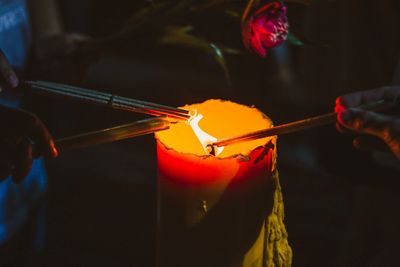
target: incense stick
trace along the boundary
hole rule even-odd
[[[170,122],[164,118],[153,118],[142,120],[127,124],[114,127],[86,133],[56,140],[55,145],[58,151],[60,152],[102,144],[109,143],[121,140],[135,137],[153,133],[155,132],[169,129]]]
[[[46,81],[27,81],[26,83],[32,88],[38,90],[43,93],[67,97],[78,100],[92,103],[113,108],[114,109],[120,109],[125,110],[157,116],[166,115],[171,119],[182,120],[187,120],[191,117],[189,111],[177,108],[145,101],[133,99],[116,95],[83,88]]]
[[[257,131],[238,136],[222,139],[209,145],[211,147],[220,147],[234,144],[236,143],[250,141],[268,137],[270,136],[286,134],[300,131],[312,128],[329,124],[336,122],[337,113],[335,112],[330,113],[301,120],[284,124],[267,129]],[[365,110],[376,111],[382,111],[399,105],[399,99],[397,98],[391,101],[383,100],[379,101],[366,105],[358,107]]]

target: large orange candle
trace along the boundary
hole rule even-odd
[[[283,221],[283,205],[276,167],[276,137],[272,137],[233,145],[224,148],[217,156],[209,155],[203,145],[207,142],[198,138],[208,138],[208,134],[218,139],[272,127],[272,121],[256,109],[227,101],[210,100],[203,103],[183,107],[203,116],[197,127],[184,122],[173,125],[169,130],[157,133],[158,185],[157,266],[198,266],[204,267],[247,266],[251,267],[272,266],[287,266],[291,264],[291,251],[287,241],[287,236]],[[199,130],[207,133],[194,133]]]

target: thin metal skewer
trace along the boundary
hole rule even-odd
[[[119,96],[111,94],[88,89],[67,85],[44,81],[25,81],[31,88],[37,89],[43,93],[68,97],[82,101],[84,101],[110,107],[114,109],[119,109],[142,113],[157,116],[165,115],[172,119],[181,120],[188,120],[191,116],[189,111],[177,108],[154,103]]]
[[[250,141],[267,137],[272,136],[286,134],[300,131],[311,128],[329,124],[336,122],[337,113],[335,112],[330,113],[301,120],[280,125],[270,128],[253,132],[238,136],[222,139],[209,145],[211,147],[220,147],[230,145],[241,142]],[[373,103],[366,105],[360,106],[359,108],[372,111],[380,111],[395,107],[399,105],[400,99],[397,98],[391,101],[383,100]]]

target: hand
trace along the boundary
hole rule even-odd
[[[9,64],[4,54],[0,48],[0,92],[5,89],[11,87],[9,88],[14,88],[18,86],[19,82],[18,78],[11,66]]]
[[[400,116],[394,116],[384,115],[369,111],[365,111],[357,108],[358,106],[378,101],[384,99],[392,100],[397,97],[400,97],[400,87],[384,87],[376,89],[354,93],[338,97],[336,101],[335,111],[337,112],[337,129],[341,132],[351,132],[360,135],[355,138],[353,143],[356,148],[363,149],[374,150],[389,149],[400,161]]]
[[[11,174],[14,182],[21,182],[25,176],[27,176],[31,168],[34,156],[33,153],[33,143],[35,146],[35,150],[38,154],[55,158],[58,154],[51,136],[42,122],[34,115],[28,112],[0,106],[0,121],[2,125],[0,135],[0,180],[3,180]]]
[[[97,50],[92,48],[92,39],[86,36],[77,34],[50,34],[38,38],[34,46],[34,61],[32,67],[33,74],[44,79],[48,79],[69,82],[74,82],[83,78],[90,64],[98,58]]]
[[[19,182],[28,174],[31,168],[33,159],[33,142],[40,155],[47,155],[53,157],[57,157],[57,151],[51,136],[41,121],[34,115],[25,111],[0,106],[0,121],[1,125],[0,130],[0,180],[3,180],[11,174],[14,181]],[[2,89],[13,88],[17,87],[19,82],[17,77],[4,55],[0,49],[0,85]]]

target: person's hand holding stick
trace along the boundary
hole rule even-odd
[[[12,174],[13,182],[21,182],[25,176],[27,176],[31,168],[33,159],[33,144],[37,147],[42,155],[53,157],[57,157],[57,151],[54,145],[53,139],[45,126],[36,115],[23,110],[0,106],[0,121],[1,125],[0,130],[0,181]],[[0,86],[2,90],[10,90],[16,88],[19,83],[18,78],[0,49]]]
[[[400,87],[392,87],[384,87],[371,90],[358,92],[345,95],[338,97],[336,101],[335,111],[337,112],[337,129],[341,132],[345,133],[350,132],[357,135],[353,143],[356,148],[367,150],[376,150],[389,149],[400,160],[400,115],[386,115],[370,111],[361,110],[355,107],[382,100],[393,100],[400,97]]]

